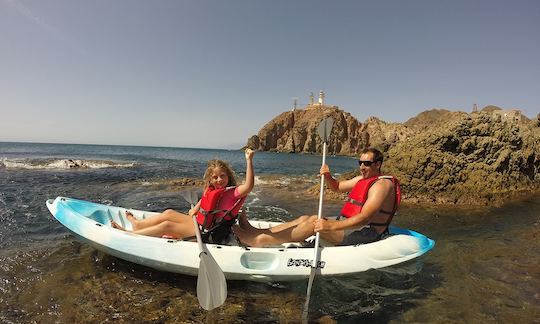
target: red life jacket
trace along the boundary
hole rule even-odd
[[[203,230],[210,230],[217,226],[224,221],[231,221],[236,218],[242,205],[246,198],[245,196],[239,199],[231,206],[226,209],[216,209],[219,207],[228,207],[226,206],[220,206],[221,199],[226,191],[231,190],[235,190],[236,187],[230,187],[218,189],[215,189],[209,186],[203,194],[200,205],[199,211],[196,218],[198,223],[202,226]]]
[[[396,212],[400,204],[401,198],[401,193],[399,181],[394,176],[382,176],[376,176],[359,180],[355,185],[349,194],[349,196],[344,205],[341,211],[341,215],[347,218],[352,217],[360,213],[364,204],[367,200],[370,187],[377,181],[380,179],[391,179],[394,185],[395,195],[394,207],[391,211],[387,211],[379,210],[380,213],[391,215],[386,223],[371,223],[367,225],[382,226],[388,226]]]

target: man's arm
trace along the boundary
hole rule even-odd
[[[364,226],[370,223],[371,219],[380,211],[385,200],[392,190],[392,184],[387,181],[377,181],[369,190],[367,200],[363,206],[360,213],[344,220],[325,220],[323,219],[315,221],[315,231],[323,232],[330,231],[341,230],[349,228],[356,228]]]
[[[339,181],[334,178],[333,177],[330,172],[328,165],[324,164],[320,170],[320,174],[324,175],[326,182],[328,186],[332,191],[341,192],[347,192],[351,190],[355,185],[358,181],[362,179],[361,175],[348,180]]]

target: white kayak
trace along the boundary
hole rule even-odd
[[[200,258],[197,242],[144,236],[116,229],[110,226],[112,220],[129,229],[131,225],[124,215],[128,209],[137,219],[149,218],[157,213],[105,205],[71,198],[58,197],[45,203],[54,217],[80,240],[103,252],[128,261],[163,271],[197,276]],[[258,281],[291,281],[309,278],[315,249],[298,243],[289,243],[273,247],[255,248],[240,246],[232,239],[233,245],[204,244],[206,248],[224,272],[226,279]],[[419,257],[434,247],[435,241],[417,232],[390,226],[391,236],[377,242],[352,246],[323,246],[320,250],[320,268],[317,273],[323,276],[352,274],[368,270],[392,266]],[[266,228],[280,224],[275,222],[249,221],[254,227]]]

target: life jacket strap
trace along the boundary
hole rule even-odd
[[[225,217],[232,214],[231,212],[240,204],[244,201],[246,197],[242,197],[238,199],[237,199],[235,203],[228,209],[219,209],[207,211],[201,208],[200,209],[199,211],[205,216],[204,224],[203,225],[204,228],[210,228],[206,231],[210,231],[218,227],[224,221],[226,221]],[[216,219],[214,217],[212,224],[208,224],[208,220],[211,218],[206,217],[206,216],[214,214],[222,212],[223,216]],[[237,215],[233,215],[232,221],[236,220]]]
[[[202,226],[198,225],[201,230],[201,237],[203,242],[207,243],[220,244],[228,237],[231,232],[230,227],[236,222],[236,218],[228,220],[222,218],[215,223],[213,227],[209,229],[201,228]]]
[[[348,202],[359,206],[363,206],[364,204],[363,202],[356,200],[352,198],[348,197],[346,200],[346,202]]]
[[[386,176],[379,176],[378,179],[371,184],[370,187],[377,181],[381,179],[388,179],[392,181],[394,185],[394,191],[395,197],[393,206],[392,211],[388,211],[380,210],[379,213],[385,214],[390,216],[385,223],[380,223],[372,222],[367,225],[372,226],[382,226],[386,227],[385,231],[388,231],[388,227],[390,224],[393,218],[397,213],[398,205],[397,199],[398,193],[398,188],[399,184],[398,184],[393,176],[388,176],[384,175]],[[364,204],[349,197],[348,201],[354,204],[361,206],[365,205]]]
[[[387,222],[383,223],[378,223],[372,222],[367,225],[371,226],[383,226],[387,227],[391,222],[391,219],[393,218],[389,218],[389,220]]]
[[[397,215],[398,203],[398,188],[399,184],[396,182],[394,177],[388,176],[382,176],[378,178],[381,179],[391,179],[394,185],[394,192],[395,196],[394,201],[393,208],[391,212],[381,210],[378,212],[389,215],[389,217],[386,222],[382,223],[370,223],[367,225],[374,226],[384,226],[386,227],[385,231],[388,231],[388,227],[393,219],[394,216]]]

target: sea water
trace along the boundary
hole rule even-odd
[[[243,151],[183,148],[17,143],[0,143],[0,314],[0,322],[12,323],[87,322],[159,322],[189,321],[200,322],[294,322],[300,318],[306,289],[306,282],[264,284],[239,281],[228,282],[229,292],[225,306],[211,312],[200,310],[196,297],[196,278],[156,271],[109,256],[79,242],[51,216],[45,206],[46,199],[64,196],[138,209],[158,211],[168,208],[187,211],[189,205],[180,198],[179,191],[191,188],[174,184],[179,178],[201,179],[208,159],[218,158],[229,161],[241,181],[246,170]],[[437,241],[435,249],[419,259],[402,265],[348,276],[316,279],[311,299],[310,319],[352,323],[368,320],[372,322],[534,322],[540,312],[540,248],[540,203],[538,196],[500,208],[452,208],[404,206],[394,221],[396,225],[421,232]],[[245,205],[251,218],[271,220],[288,220],[303,214],[316,214],[318,198],[306,194],[306,190],[317,185],[321,156],[316,155],[257,152],[254,158],[256,184]],[[354,170],[357,166],[355,159],[344,157],[326,157],[332,172],[339,174]],[[324,214],[337,214],[342,203],[334,201],[325,201]]]

